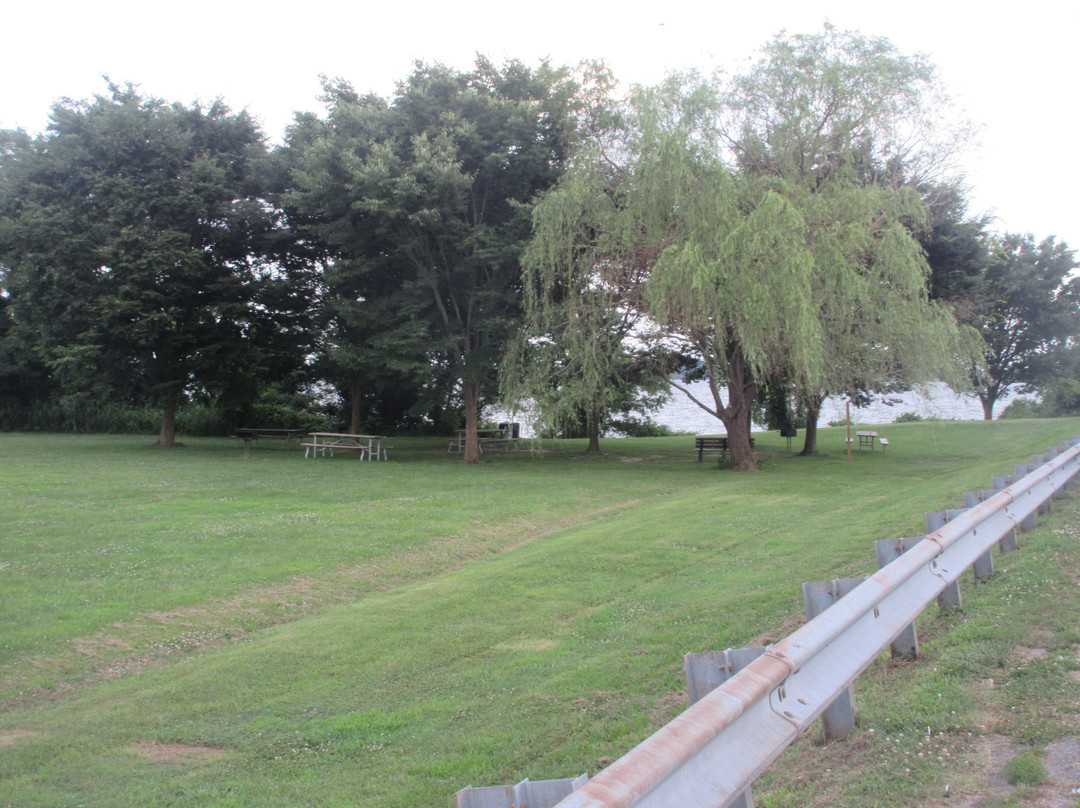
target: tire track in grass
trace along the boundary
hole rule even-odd
[[[123,677],[244,639],[264,629],[310,616],[327,608],[459,570],[476,561],[507,553],[530,543],[640,505],[638,498],[585,511],[571,513],[538,525],[532,516],[505,523],[485,523],[472,526],[463,536],[447,537],[419,550],[397,553],[372,562],[338,567],[321,576],[300,576],[244,590],[235,596],[175,610],[147,612],[113,623],[90,636],[71,638],[64,653],[29,656],[0,670],[0,712],[19,711],[41,700],[61,698],[75,688]]]

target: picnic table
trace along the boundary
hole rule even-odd
[[[378,435],[367,435],[338,432],[309,432],[310,441],[302,444],[305,448],[305,458],[309,457],[314,458],[320,455],[325,456],[328,451],[332,458],[335,450],[339,451],[360,452],[361,459],[374,460],[386,460],[388,447],[381,444],[385,436]]]
[[[875,441],[881,445],[884,452],[889,444],[887,439],[879,436],[876,431],[857,431],[856,436],[858,440],[858,445],[860,452],[865,445],[870,447],[872,452],[874,451]]]
[[[507,452],[519,450],[517,424],[506,424],[496,428],[477,429],[479,447],[481,454],[486,446],[496,448],[502,448]],[[454,453],[459,453],[464,451],[467,429],[457,429],[455,438],[450,441],[447,452]]]

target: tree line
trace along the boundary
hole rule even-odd
[[[529,404],[540,424],[554,430],[583,430],[592,448],[621,415],[656,404],[671,386],[706,379],[709,396],[696,402],[723,422],[737,467],[751,468],[750,421],[805,426],[804,454],[815,452],[817,413],[828,394],[861,399],[937,379],[980,395],[988,419],[998,397],[1013,384],[1040,390],[1059,412],[1080,403],[1073,339],[1080,330],[1072,250],[1054,239],[992,232],[989,218],[968,216],[962,181],[947,172],[962,131],[938,115],[943,93],[927,61],[901,54],[887,41],[827,27],[818,35],[777,35],[748,69],[732,77],[674,74],[660,85],[623,91],[602,64],[570,68],[478,59],[469,71],[421,63],[390,98],[359,94],[345,81],[324,82],[325,114],[298,113],[280,146],[271,147],[251,117],[222,105],[169,103],[116,83],[90,100],[57,102],[45,132],[0,131],[0,408],[16,416],[55,400],[158,408],[160,444],[175,443],[177,412],[199,402],[238,426],[274,403],[278,412],[314,412],[329,398],[352,431],[466,431],[465,461],[478,461],[477,426],[486,403]]]

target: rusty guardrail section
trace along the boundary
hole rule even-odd
[[[559,803],[556,808],[722,808],[731,804],[776,757],[805,730],[939,594],[1007,534],[1080,473],[1080,448],[1075,437],[1069,448],[1012,485],[954,518],[862,583],[835,604],[777,644]]]

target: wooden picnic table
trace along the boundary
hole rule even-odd
[[[337,432],[309,432],[310,441],[302,444],[305,448],[305,458],[310,457],[314,458],[320,454],[325,455],[328,451],[332,458],[335,450],[344,451],[360,451],[361,459],[374,460],[387,459],[387,447],[382,445],[382,440],[386,437],[379,435],[367,435]]]
[[[884,452],[889,443],[887,439],[879,436],[876,431],[857,431],[856,436],[858,439],[858,446],[861,451],[864,446],[869,446],[872,452],[874,451],[875,441],[881,445]]]
[[[489,428],[477,429],[479,448],[482,454],[485,446],[503,447],[507,452],[519,450],[518,439],[514,434],[513,424],[498,428]],[[467,429],[457,429],[455,438],[450,441],[447,452],[459,453],[464,451]]]

